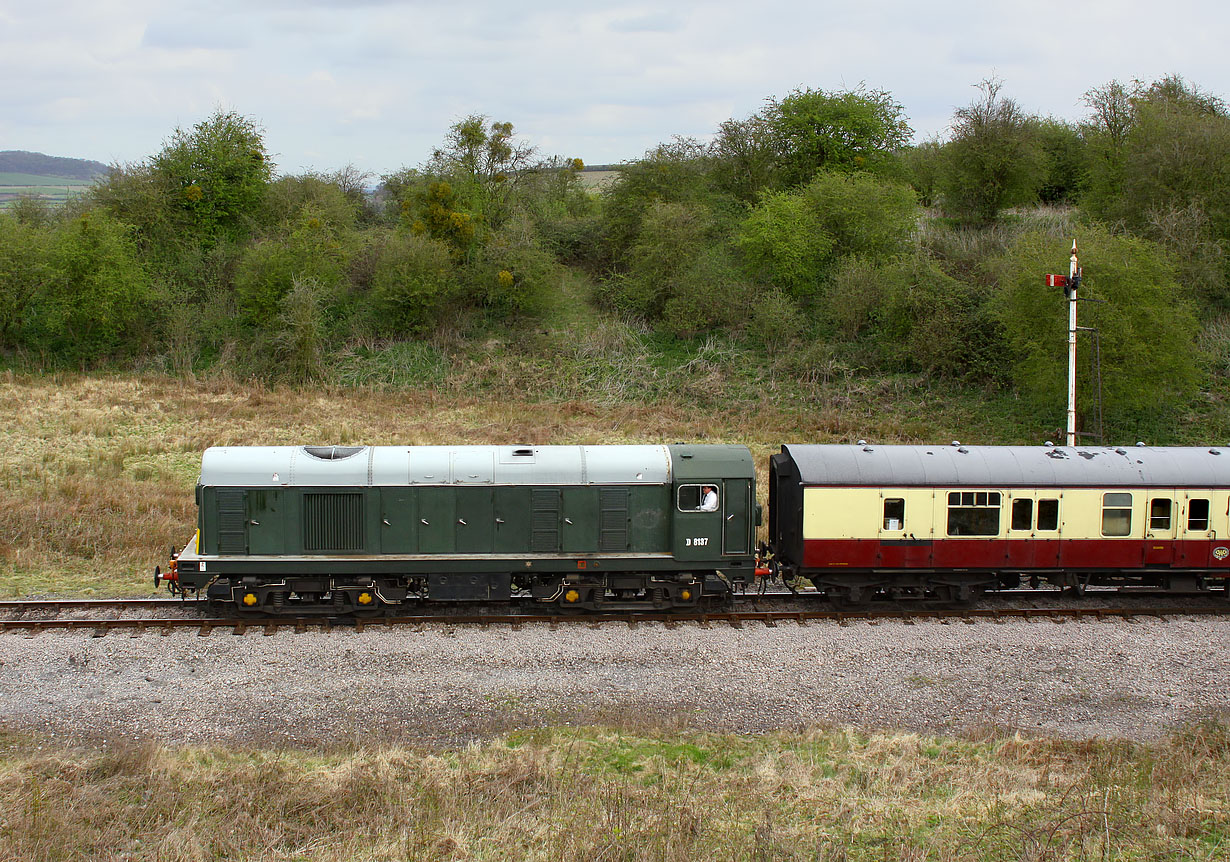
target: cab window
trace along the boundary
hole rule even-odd
[[[1130,493],[1115,492],[1104,494],[1102,526],[1102,536],[1127,536],[1131,534],[1132,506],[1132,497]]]
[[[719,501],[717,486],[713,484],[696,484],[679,486],[677,497],[678,510],[682,512],[708,512],[717,510]]]

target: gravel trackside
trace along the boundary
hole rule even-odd
[[[990,727],[1046,736],[1157,739],[1185,722],[1230,716],[1230,619],[1186,617],[1163,620],[961,622],[793,623],[735,629],[724,625],[586,624],[475,627],[435,625],[413,628],[349,630],[232,634],[223,628],[204,638],[192,630],[135,637],[122,630],[97,639],[79,631],[0,636],[0,726],[64,738],[131,738],[172,743],[306,744],[364,742],[453,744],[523,726],[593,723],[742,732],[834,725],[947,733]]]

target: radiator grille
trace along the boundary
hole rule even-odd
[[[560,492],[556,489],[533,489],[531,497],[531,550],[538,552],[551,552],[558,551],[560,547]]]
[[[304,497],[304,551],[357,552],[364,550],[363,494],[354,493],[306,493]]]
[[[247,549],[245,492],[240,490],[217,490],[217,497],[219,554],[247,554]]]
[[[599,551],[619,551],[628,550],[628,490],[623,488],[603,489],[599,491]]]

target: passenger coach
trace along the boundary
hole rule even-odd
[[[777,572],[790,583],[804,577],[840,604],[860,604],[880,595],[900,600],[970,601],[986,589],[1019,585],[1021,577],[1081,589],[1089,585],[1146,585],[1175,590],[1227,588],[1230,560],[1230,448],[976,447],[976,446],[785,445],[769,462],[770,549]]]

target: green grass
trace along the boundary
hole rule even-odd
[[[0,208],[4,208],[19,197],[34,197],[57,203],[63,203],[73,196],[80,194],[93,184],[92,180],[42,176],[25,174],[0,172]]]
[[[71,178],[45,176],[6,172],[0,172],[0,189],[13,186],[22,187],[63,187],[83,188],[92,185],[94,181]]]

